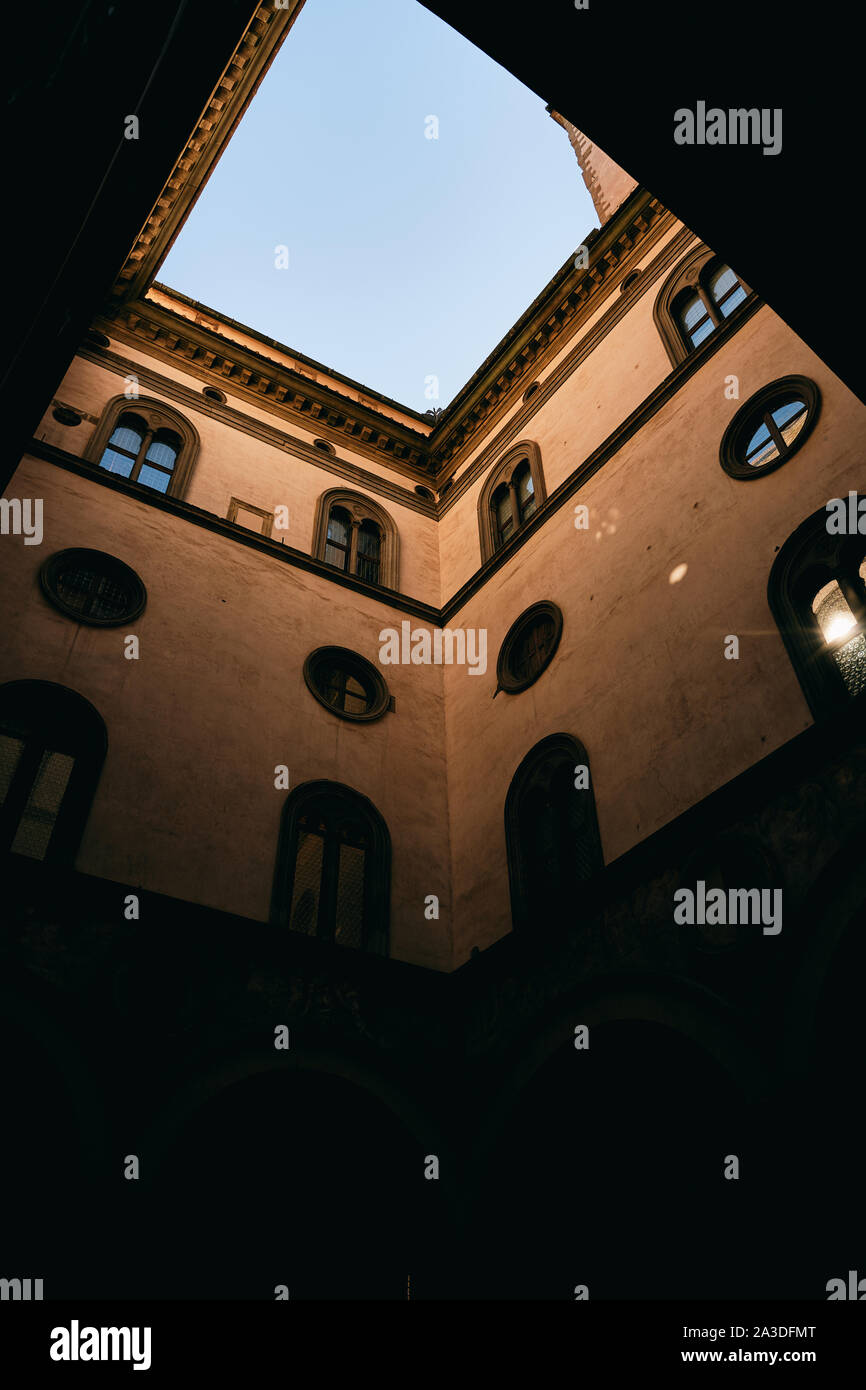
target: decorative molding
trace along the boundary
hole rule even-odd
[[[547,402],[632,308],[637,299],[678,257],[693,238],[693,234],[684,227],[662,251],[653,263],[643,271],[633,295],[615,297],[608,311],[574,347],[522,406],[487,444],[447,491],[447,500],[440,501],[439,514],[440,518],[486,470],[497,453],[511,441],[524,433],[533,417]]]
[[[133,299],[144,293],[153,279],[205,183],[303,5],[303,0],[286,0],[278,5],[272,0],[261,0],[223,71],[210,98],[117,277],[111,293],[115,300]]]
[[[238,511],[246,512],[259,517],[265,523],[258,534],[271,538],[274,520],[274,513],[232,496],[230,501],[226,519],[229,523],[244,525],[244,522],[238,523]]]
[[[764,304],[754,294],[729,320],[660,384],[617,428],[610,436],[549,495],[545,504],[515,537],[480,567],[453,596],[444,603],[441,613],[441,623],[449,622],[478,590],[543,526],[549,517],[562,506],[642,428],[676,393]]]
[[[433,519],[437,516],[436,505],[387,478],[368,472],[357,465],[326,454],[311,443],[243,413],[228,405],[221,405],[200,393],[139,363],[103,349],[82,347],[77,354],[83,359],[125,378],[134,373],[141,384],[168,397],[184,407],[209,416],[232,428],[247,434],[281,451],[293,454],[332,476],[343,477],[368,491],[376,493]],[[263,407],[277,412],[272,405]]]
[[[563,341],[576,333],[636,263],[674,223],[675,219],[653,196],[639,187],[603,229],[585,238],[590,264],[586,269],[576,270],[571,257],[446,409],[430,438],[438,477],[453,470],[459,458],[471,448],[480,428],[489,428],[513,406],[516,399],[562,349]]]
[[[224,337],[205,326],[144,300],[122,306],[99,321],[109,327],[113,337],[176,367],[210,385],[229,386],[235,394],[264,409],[273,409],[283,418],[298,423],[335,444],[350,444],[353,450],[412,478],[416,482],[428,482],[431,472],[427,437],[303,374]]]

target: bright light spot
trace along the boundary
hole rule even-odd
[[[675,584],[681,581],[686,575],[688,568],[687,564],[683,563],[675,567],[669,575],[669,584]]]
[[[826,642],[831,643],[843,637],[852,627],[856,626],[856,620],[852,614],[838,613],[831,620],[824,634]]]

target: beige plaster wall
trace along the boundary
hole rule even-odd
[[[804,729],[812,719],[766,601],[767,580],[776,552],[799,523],[828,500],[862,484],[861,451],[866,409],[768,308],[762,308],[673,398],[462,607],[450,626],[487,627],[490,671],[483,681],[454,666],[445,670],[456,964],[511,929],[503,816],[508,785],[523,756],[544,736],[564,730],[580,738],[589,752],[605,861],[609,862]],[[765,383],[788,373],[803,373],[818,382],[824,400],[820,417],[807,442],[790,463],[764,478],[735,482],[719,467],[718,448],[725,426],[740,404]],[[565,614],[562,641],[553,663],[534,686],[519,695],[494,698],[496,656],[507,629],[526,607],[541,599],[554,600]],[[579,409],[580,439],[593,439],[604,427],[598,418],[613,410],[617,383],[599,375],[597,411],[589,389],[568,390],[548,408],[550,424],[536,433],[555,482],[564,470],[570,399]],[[620,379],[624,409],[632,380],[641,376],[650,350],[638,317],[634,346],[623,355]],[[723,658],[726,635],[740,637],[740,660]],[[590,530],[574,529],[574,507],[589,506]],[[725,399],[725,378],[738,375],[740,400]],[[679,584],[668,580],[678,565],[689,567]]]
[[[318,777],[341,781],[369,797],[388,823],[393,843],[391,918],[392,956],[438,969],[450,966],[449,867],[442,668],[393,666],[385,672],[397,709],[372,725],[357,726],[333,716],[314,700],[301,677],[304,659],[313,648],[335,642],[378,661],[379,632],[404,618],[384,605],[43,461],[25,457],[6,495],[44,500],[44,541],[28,547],[20,536],[2,537],[0,567],[9,616],[0,661],[0,681],[31,678],[60,682],[89,699],[108,725],[109,753],[76,864],[81,871],[262,920],[268,918],[283,792],[274,788],[274,768],[287,764],[292,786]],[[140,659],[124,659],[124,628],[96,629],[77,624],[54,610],[41,594],[37,572],[46,555],[68,546],[91,546],[119,556],[140,574],[149,592],[145,613],[127,629],[140,637]],[[424,897],[439,894],[442,908],[439,922],[424,920]]]
[[[225,519],[232,496],[270,512],[280,504],[289,508],[289,528],[273,534],[290,546],[311,554],[317,501],[324,492],[334,487],[346,487],[370,496],[391,515],[400,535],[400,591],[412,597],[438,605],[440,592],[437,521],[327,468],[327,455],[317,453],[315,461],[267,443],[228,424],[218,410],[211,411],[206,401],[200,410],[177,402],[154,387],[142,386],[141,396],[164,401],[185,416],[198,432],[201,443],[199,457],[184,500]],[[123,392],[123,376],[80,358],[75,359],[55,396],[64,403],[99,418],[107,402]],[[97,426],[87,421],[75,427],[61,426],[48,410],[36,436],[81,457]],[[255,414],[242,401],[229,402],[251,418],[261,418],[272,427],[280,427],[278,418],[261,410]],[[366,468],[366,461],[340,446],[337,454],[346,461]],[[182,375],[151,359],[148,365],[177,381]],[[311,444],[314,434],[298,431],[296,435]],[[406,480],[392,473],[389,480],[404,484]]]

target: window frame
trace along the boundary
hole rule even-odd
[[[327,565],[328,569],[374,587],[397,590],[399,582],[399,537],[396,525],[390,515],[374,500],[352,490],[343,488],[334,488],[322,494],[318,501],[312,539],[312,555]],[[345,569],[340,569],[326,559],[329,521],[334,508],[345,511],[349,518],[349,546]],[[359,534],[364,521],[378,527],[380,539],[377,580],[366,579],[358,573],[359,561]]]
[[[65,616],[84,625],[101,628],[109,628],[132,624],[138,620],[146,607],[147,593],[145,586],[139,575],[127,564],[109,553],[90,548],[70,547],[53,553],[43,563],[39,572],[40,586],[47,601],[57,610]],[[66,602],[57,590],[57,578],[60,570],[68,563],[80,558],[85,563],[91,558],[100,560],[106,568],[115,571],[131,591],[131,601],[128,610],[118,618],[101,618],[82,613]]]
[[[586,766],[589,772],[589,786],[584,791],[591,798],[586,820],[590,859],[594,862],[590,877],[580,880],[589,891],[605,867],[598,822],[593,780],[588,753],[583,744],[571,734],[560,732],[548,736],[534,745],[521,761],[510,781],[504,808],[506,845],[512,921],[512,930],[516,933],[524,931],[534,923],[533,902],[533,887],[526,849],[521,832],[521,801],[536,780],[545,762],[561,759],[563,766]],[[544,922],[543,929],[556,925]]]
[[[93,465],[98,473],[136,488],[141,494],[182,499],[188,489],[199,452],[200,444],[198,433],[186,417],[164,402],[155,398],[143,397],[132,399],[120,394],[106,403],[99,422],[84,453],[85,460]],[[145,461],[149,447],[160,430],[168,430],[179,436],[180,444],[165,492],[132,478],[126,478],[100,466],[112,435],[124,414],[140,416],[147,428],[137,456],[136,468],[140,469]]]
[[[764,476],[787,463],[807,440],[819,418],[821,409],[821,393],[816,383],[807,377],[796,375],[789,375],[768,383],[746,401],[737,411],[726,428],[720,444],[719,459],[722,468],[730,476],[738,480],[747,481]],[[806,405],[806,419],[791,444],[783,447],[779,454],[764,465],[754,467],[745,462],[745,447],[760,423],[755,418],[760,411],[766,419],[785,397],[800,396]],[[779,447],[771,426],[771,436]]]
[[[706,283],[715,272],[726,265],[733,270],[724,258],[701,244],[680,261],[668,277],[656,298],[653,310],[653,318],[672,365],[677,366],[715,340],[719,329],[737,320],[756,297],[754,292],[737,272],[732,271],[745,292],[745,299],[726,316],[719,313],[719,305],[710,294]],[[678,320],[677,303],[688,291],[701,297],[713,325],[713,331],[698,345],[687,343]]]
[[[282,807],[270,920],[295,940],[308,934],[292,931],[290,919],[302,818],[316,802],[330,799],[342,801],[357,816],[363,819],[370,838],[370,849],[366,852],[364,890],[364,938],[360,948],[345,946],[336,941],[334,936],[320,936],[318,932],[309,934],[321,946],[361,951],[365,954],[389,956],[389,919],[391,872],[391,841],[387,826],[379,811],[366,796],[345,784],[327,780],[316,780],[302,784],[289,793]],[[336,884],[332,881],[325,890],[331,901],[335,900]],[[320,878],[319,910],[324,895]],[[325,861],[323,852],[323,877]]]
[[[553,601],[545,600],[531,605],[512,623],[502,642],[497,659],[497,689],[510,694],[520,693],[534,684],[552,663],[560,643],[564,621],[561,609]],[[542,617],[552,618],[554,625],[554,633],[551,648],[539,669],[530,675],[522,677],[516,675],[510,663],[516,646],[528,628]]]
[[[369,661],[358,653],[344,647],[330,645],[317,648],[308,655],[303,665],[303,677],[308,688],[316,700],[331,714],[354,723],[372,723],[379,719],[392,708],[393,702],[386,682],[380,671]],[[347,675],[354,678],[364,687],[372,687],[372,702],[370,708],[362,713],[347,711],[336,706],[326,699],[323,689],[323,685],[317,674],[321,668],[333,662],[344,669]]]
[[[107,731],[101,716],[83,696],[63,685],[37,680],[21,680],[0,685],[0,734],[22,740],[26,749],[11,779],[9,790],[0,809],[0,854],[13,855],[11,848],[46,750],[73,757],[73,765],[43,857],[19,856],[40,863],[72,867],[82,839],[108,749]]]
[[[510,448],[488,474],[478,500],[478,517],[482,564],[508,548],[516,538],[530,527],[542,511],[547,498],[539,447],[534,441],[524,440]],[[527,518],[521,520],[516,481],[517,475],[524,464],[528,465],[535,502],[534,510]],[[503,540],[500,536],[500,527],[494,511],[494,496],[504,484],[509,490],[513,525],[510,534]]]
[[[832,653],[866,631],[866,583],[858,573],[866,555],[866,534],[830,534],[826,527],[828,513],[825,505],[808,517],[781,547],[769,573],[767,596],[769,605],[811,713],[817,722],[840,712],[866,696],[866,691],[851,695]],[[814,598],[826,583],[836,580],[858,625],[832,644],[828,644],[812,609]],[[866,489],[855,494],[858,500],[866,499]]]

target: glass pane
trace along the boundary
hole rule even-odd
[[[842,648],[834,652],[834,657],[841,672],[848,692],[852,696],[860,694],[866,687],[866,636],[861,632]]]
[[[370,705],[365,688],[353,677],[347,676],[345,686],[345,695],[343,707],[346,712],[355,713],[365,713]]]
[[[497,530],[500,540],[503,541],[509,537],[512,532],[514,524],[512,510],[510,492],[508,488],[500,488],[494,495],[493,501]]]
[[[357,576],[369,582],[374,583],[378,583],[379,577],[379,560],[378,555],[371,556],[362,554],[359,547],[359,552],[357,558]]]
[[[746,299],[746,290],[740,285],[733,293],[719,303],[718,307],[723,316],[726,317],[741,303]]]
[[[709,336],[713,331],[715,326],[708,316],[700,327],[693,331],[690,335],[693,346],[697,346]]]
[[[23,741],[6,735],[0,735],[0,804],[4,803],[10,787],[16,770],[25,746]]]
[[[69,755],[47,750],[43,754],[37,774],[11,847],[13,852],[40,860],[44,858],[75,760]]]
[[[147,460],[165,469],[172,470],[176,460],[178,448],[166,439],[157,438],[150,445],[145,456]]]
[[[532,516],[536,508],[534,492],[534,486],[530,470],[526,467],[520,471],[517,480],[517,487],[518,503],[521,517],[521,521],[526,521]]]
[[[360,527],[358,542],[358,553],[378,558],[380,551],[380,537],[378,529],[366,522]]]
[[[358,948],[363,946],[365,850],[341,842],[339,849],[339,863],[337,891],[335,940],[342,945]]]
[[[805,424],[808,412],[806,404],[800,400],[795,400],[773,410],[772,417],[779,429],[786,444],[790,444],[797,436]]]
[[[139,428],[134,423],[132,417],[124,416],[109,438],[109,444],[137,455],[143,441],[144,429],[143,425]]]
[[[327,536],[328,540],[333,541],[340,545],[346,545],[348,541],[349,528],[347,518],[344,519],[344,513],[332,512],[328,522]]]
[[[837,582],[832,580],[820,590],[813,600],[812,608],[826,642],[833,643],[844,637],[856,624],[856,620]]]
[[[683,304],[680,310],[680,321],[687,330],[691,330],[700,321],[707,316],[707,310],[700,296],[695,294]]]
[[[130,477],[135,461],[133,457],[119,453],[110,447],[105,450],[99,466],[113,473],[123,477]]]
[[[327,563],[341,570],[345,570],[348,557],[348,551],[328,543],[325,549],[325,559]]]
[[[305,831],[300,834],[294,874],[293,891],[289,920],[291,929],[310,935],[316,935],[321,882],[324,841],[320,835]]]
[[[83,567],[71,567],[60,572],[56,579],[57,594],[68,606],[81,614],[101,619],[119,618],[130,609],[130,596],[125,587],[111,577]]]
[[[154,490],[164,493],[167,489],[172,475],[147,465],[143,465],[137,478],[138,482]]]
[[[737,277],[730,267],[724,265],[710,278],[709,283],[710,292],[717,302],[738,283]]]
[[[752,466],[758,467],[770,461],[778,456],[778,450],[766,424],[762,423],[752,436],[746,448],[746,462]]]

